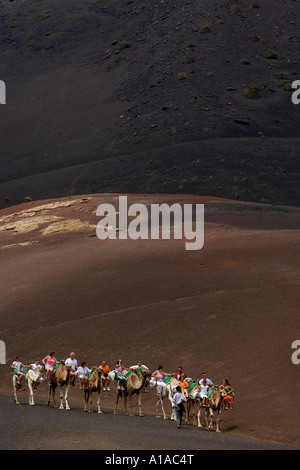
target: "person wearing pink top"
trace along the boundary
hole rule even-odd
[[[160,397],[165,397],[166,395],[166,389],[167,385],[163,382],[163,380],[166,376],[170,376],[172,374],[168,374],[163,371],[163,367],[161,364],[156,371],[152,373],[152,375],[151,376],[155,378],[157,383],[157,396]]]
[[[42,361],[45,366],[46,374],[46,380],[50,380],[52,372],[54,367],[57,363],[57,361],[55,357],[55,351],[50,351],[49,355],[45,357]]]

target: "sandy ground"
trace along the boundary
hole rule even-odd
[[[299,417],[297,391],[299,387],[299,369],[291,362],[292,346],[299,330],[299,244],[300,210],[296,208],[237,202],[208,197],[186,196],[132,196],[129,201],[148,205],[156,202],[205,203],[205,242],[202,251],[185,251],[184,240],[99,240],[95,235],[95,226],[99,220],[94,213],[100,202],[118,203],[117,195],[89,195],[53,200],[32,202],[4,210],[0,213],[1,338],[6,344],[6,365],[1,365],[0,393],[11,394],[10,364],[18,353],[25,364],[44,357],[53,348],[57,358],[65,358],[74,350],[79,362],[86,360],[89,366],[99,365],[104,358],[112,368],[120,356],[125,365],[134,365],[139,358],[153,371],[162,363],[166,372],[175,372],[181,364],[191,377],[199,378],[204,370],[216,384],[228,377],[234,389],[236,398],[233,412],[223,412],[221,426],[224,432],[299,445]],[[155,395],[143,393],[143,407],[147,412],[155,413]],[[112,409],[115,397],[113,385],[111,393],[103,393],[103,406]],[[70,402],[79,403],[82,398],[76,387],[70,391]],[[43,397],[46,391],[42,387],[39,397]],[[21,400],[27,401],[26,391]]]

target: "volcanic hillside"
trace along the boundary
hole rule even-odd
[[[0,214],[1,297],[0,306],[0,339],[5,342],[7,364],[0,366],[0,393],[9,394],[13,402],[10,365],[19,353],[24,364],[43,358],[54,347],[58,359],[67,357],[74,350],[79,362],[86,360],[89,368],[106,360],[112,369],[120,356],[127,367],[141,360],[153,371],[162,363],[166,372],[175,372],[180,365],[196,380],[204,370],[213,381],[220,384],[223,378],[228,377],[235,391],[235,410],[222,413],[221,430],[299,445],[299,367],[292,362],[292,343],[299,338],[299,287],[300,283],[299,250],[300,209],[192,196],[132,196],[128,202],[143,202],[149,209],[151,203],[205,203],[205,242],[202,250],[186,252],[184,240],[98,240],[94,228],[100,219],[95,216],[97,206],[103,202],[118,205],[117,195],[91,195],[33,202],[2,210]],[[115,382],[111,392],[104,392],[101,399],[104,410],[112,414],[115,398]],[[72,387],[70,394],[70,408],[82,408],[82,391]],[[143,395],[144,411],[155,413],[155,391]],[[45,403],[47,387],[44,383],[36,398],[41,405]],[[28,407],[27,391],[19,394],[21,403]],[[166,404],[167,412],[171,413],[170,404]],[[139,445],[135,435],[134,445]]]
[[[35,199],[96,192],[204,194],[250,201],[297,205],[299,201],[299,147],[297,118],[300,110],[291,102],[291,83],[299,77],[299,32],[296,25],[300,14],[299,2],[291,0],[223,0],[54,0],[0,0],[0,34],[1,46],[0,79],[5,81],[7,90],[7,104],[0,108],[1,169],[0,178],[0,206],[4,207],[24,201],[25,196]]]

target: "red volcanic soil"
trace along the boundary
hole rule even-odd
[[[220,427],[223,431],[299,445],[299,368],[291,362],[292,342],[299,338],[300,271],[299,260],[300,238],[300,208],[238,202],[209,197],[160,195],[154,196],[145,195],[129,196],[129,202],[158,203],[205,203],[205,242],[202,251],[186,251],[184,240],[98,240],[94,227],[99,221],[94,212],[102,201],[118,205],[118,195],[104,194],[33,202],[0,211],[0,265],[1,287],[0,314],[0,339],[6,343],[7,365],[0,365],[0,393],[11,393],[10,364],[18,353],[25,364],[48,354],[50,349],[55,349],[57,358],[65,358],[74,350],[79,362],[86,359],[88,366],[99,365],[104,358],[112,368],[120,356],[125,365],[133,365],[140,359],[153,371],[162,363],[166,372],[175,372],[180,365],[195,379],[204,371],[216,384],[228,377],[236,393],[234,412],[224,411]],[[155,412],[155,396],[154,392],[143,395],[144,411]],[[114,392],[103,394],[103,407],[112,408],[115,396]],[[81,399],[78,388],[70,391],[70,402]],[[22,399],[27,402],[27,391]]]

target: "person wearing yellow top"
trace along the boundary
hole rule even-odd
[[[181,387],[181,394],[182,392],[185,396],[186,398],[188,395],[188,390],[187,392],[188,387],[188,383],[185,379],[184,375],[182,374],[179,378],[178,383],[177,385]]]
[[[111,379],[108,376],[109,371],[110,373],[110,369],[109,367],[106,363],[106,361],[102,361],[102,363],[100,367],[98,368],[101,370],[102,382],[103,387],[103,391],[110,391],[110,387],[109,387]]]

